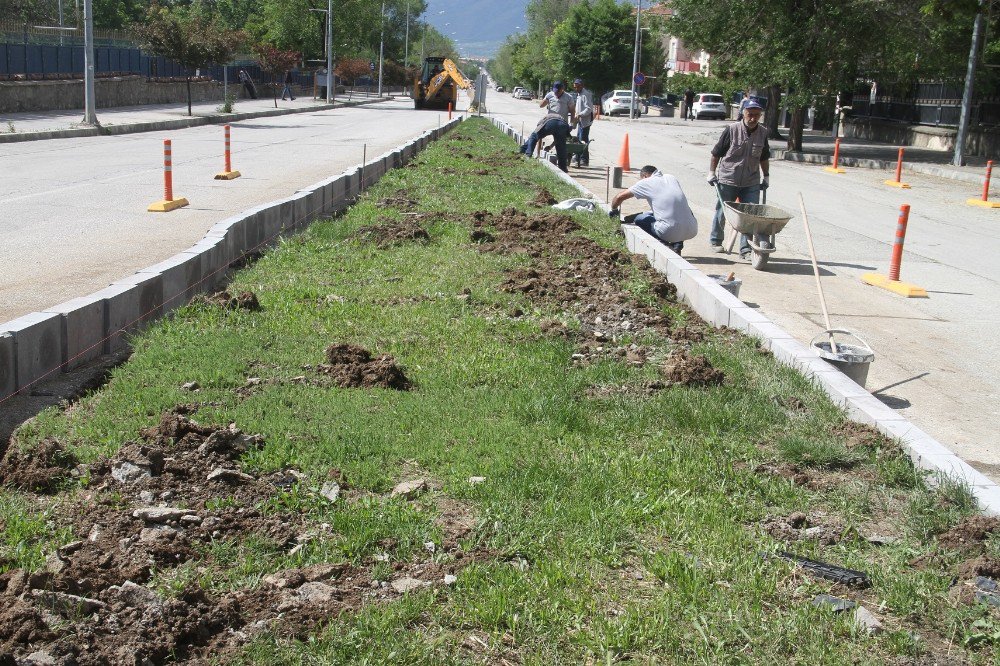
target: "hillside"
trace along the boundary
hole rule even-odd
[[[528,0],[513,0],[509,2],[497,3],[492,0],[432,0],[425,15],[429,23],[457,43],[459,52],[464,56],[475,56],[492,57],[508,34],[516,32],[518,26],[526,27],[524,12]]]

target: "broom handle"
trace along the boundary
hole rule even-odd
[[[822,287],[818,265],[813,243],[809,222],[804,203],[804,200],[800,191],[799,195],[800,207],[803,216],[803,220],[817,288],[825,324],[827,331],[832,329],[824,294]],[[829,333],[829,339],[832,353],[837,354],[836,344],[832,333]]]

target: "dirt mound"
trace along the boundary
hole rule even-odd
[[[529,202],[531,206],[540,207],[548,207],[558,202],[549,190],[548,192],[547,188],[541,187],[534,198]]]
[[[396,193],[379,201],[376,207],[381,208],[393,207],[405,211],[413,211],[419,206],[419,202],[409,197],[407,190],[398,190]]]
[[[961,522],[939,536],[938,542],[947,548],[959,550],[981,547],[986,538],[990,535],[1000,530],[1000,518],[975,515],[965,518]]]
[[[261,306],[257,297],[253,292],[248,291],[244,291],[235,296],[228,291],[220,291],[196,300],[200,300],[206,304],[231,310],[261,311]]]
[[[845,439],[845,446],[850,449],[859,446],[870,448],[899,449],[897,445],[871,425],[846,421],[834,429],[834,434]]]
[[[684,350],[680,350],[671,355],[663,368],[663,374],[666,380],[674,384],[679,384],[687,386],[708,386],[721,384],[725,378],[725,374],[721,370],[715,369],[704,355],[692,355]]]
[[[684,342],[695,343],[704,341],[705,337],[705,333],[704,328],[693,325],[686,324],[672,330],[669,337],[678,342]]]
[[[785,517],[773,517],[766,520],[761,524],[762,529],[776,540],[785,543],[800,541],[815,541],[821,545],[833,545],[839,542],[844,528],[836,521],[824,520],[819,516],[810,517],[801,512],[794,512]]]
[[[77,463],[75,456],[70,452],[65,450],[60,443],[52,439],[44,439],[33,451],[21,451],[15,446],[10,447],[0,463],[0,485],[9,486],[26,491],[44,493],[55,491],[66,478]]]
[[[399,597],[403,592],[442,584],[469,563],[491,555],[485,551],[467,552],[458,544],[477,524],[468,506],[427,496],[418,500],[437,511],[442,538],[422,561],[392,562],[389,575],[374,576],[389,555],[360,564],[324,563],[270,573],[252,587],[211,594],[200,583],[228,564],[214,560],[214,545],[237,544],[251,538],[289,556],[329,528],[309,523],[306,515],[257,508],[283,491],[316,492],[316,487],[301,488],[305,476],[294,470],[255,475],[241,468],[241,456],[263,445],[261,437],[245,434],[234,426],[205,426],[190,419],[185,406],[163,414],[159,422],[113,456],[82,467],[90,483],[57,505],[50,518],[72,529],[72,540],[50,555],[43,570],[33,573],[17,569],[0,574],[0,664],[35,653],[40,663],[97,664],[227,661],[227,657],[265,630],[290,638],[304,638],[344,611]],[[335,359],[368,359],[364,349],[346,347],[329,354]],[[349,488],[339,471],[331,469],[328,477]],[[449,555],[443,562],[433,562],[433,552]],[[182,574],[171,573],[187,562]]]
[[[399,221],[359,227],[354,235],[359,241],[373,243],[380,249],[407,242],[427,242],[431,239],[429,233],[421,226],[411,219],[404,219]]]
[[[348,344],[332,344],[325,351],[327,363],[318,365],[317,370],[331,377],[336,385],[342,388],[379,388],[399,390],[409,390],[412,386],[402,369],[390,355],[384,355],[374,359],[369,351],[359,346]]]

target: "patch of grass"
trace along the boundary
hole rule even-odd
[[[478,555],[454,584],[343,612],[307,640],[290,641],[279,632],[260,634],[235,660],[241,663],[609,663],[882,663],[923,649],[902,630],[912,628],[958,651],[976,617],[947,598],[952,560],[918,571],[907,562],[935,550],[931,537],[972,509],[968,492],[947,484],[932,492],[905,458],[882,450],[848,449],[835,433],[844,415],[802,376],[759,352],[757,342],[728,332],[709,332],[694,348],[728,376],[725,384],[704,388],[676,386],[647,395],[589,396],[594,385],[639,385],[659,376],[656,366],[635,367],[614,359],[574,366],[575,340],[543,334],[539,322],[556,317],[579,329],[570,311],[497,290],[507,270],[530,265],[535,257],[489,253],[469,241],[472,211],[524,207],[543,185],[559,200],[574,194],[565,184],[531,161],[512,160],[484,176],[474,173],[516,148],[482,121],[472,120],[418,157],[416,167],[391,172],[340,219],[318,222],[236,275],[232,291],[253,290],[262,304],[261,312],[226,311],[204,304],[187,306],[135,339],[136,352],[107,385],[67,414],[50,409],[16,435],[25,443],[56,436],[85,461],[113,452],[175,404],[193,399],[180,385],[197,380],[198,422],[237,425],[267,442],[241,461],[254,474],[295,467],[308,479],[257,503],[254,510],[302,519],[314,537],[295,555],[257,535],[209,544],[198,561],[156,576],[165,595],[195,583],[215,594],[248,587],[272,571],[321,561],[365,563],[378,581],[392,578],[395,564],[429,562],[423,543],[443,541],[437,503],[446,498],[469,505],[474,528],[462,545]],[[808,602],[829,588],[780,561],[759,556],[776,544],[756,526],[765,517],[793,511],[832,516],[846,526],[845,538],[835,545],[796,544],[803,554],[872,573],[873,587],[861,601],[886,616],[887,634],[869,639],[853,630],[846,618],[822,612]],[[323,383],[315,368],[332,342],[349,342],[397,359],[414,386],[410,391],[339,389]],[[403,211],[379,202],[401,190],[420,204],[430,241],[379,248],[354,237],[357,228],[402,218]],[[776,450],[783,460],[835,478],[835,488],[796,486],[792,480],[756,471]],[[636,268],[625,284],[638,301],[659,306],[676,324],[696,322],[689,309],[655,297],[650,279]],[[610,248],[622,245],[607,217],[575,213],[583,234]],[[910,520],[911,528],[894,547],[876,549],[859,537],[871,524],[899,526]],[[435,480],[434,490],[413,502],[386,497],[398,480],[419,476]],[[22,503],[9,510],[32,524],[22,529],[5,520],[3,539],[44,534],[36,508]],[[312,492],[335,470],[350,492],[331,505]],[[989,661],[993,643],[966,640],[970,659]],[[679,344],[645,332],[640,340],[666,355]],[[773,396],[798,396],[809,410],[792,416]],[[45,544],[19,562],[39,563]],[[385,551],[390,562],[370,562]]]
[[[0,573],[18,568],[34,572],[44,564],[46,556],[69,539],[70,531],[63,526],[56,524],[53,517],[54,507],[40,506],[31,496],[4,489],[0,494]]]

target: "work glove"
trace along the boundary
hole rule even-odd
[[[616,209],[611,209],[608,214],[610,219],[616,220],[620,220],[620,209],[614,208]]]
[[[709,171],[706,177],[706,180],[709,186],[714,187],[717,185],[718,181],[715,171]]]
[[[769,176],[766,175],[762,177],[760,185],[760,190],[764,190],[768,189],[769,185]]]

